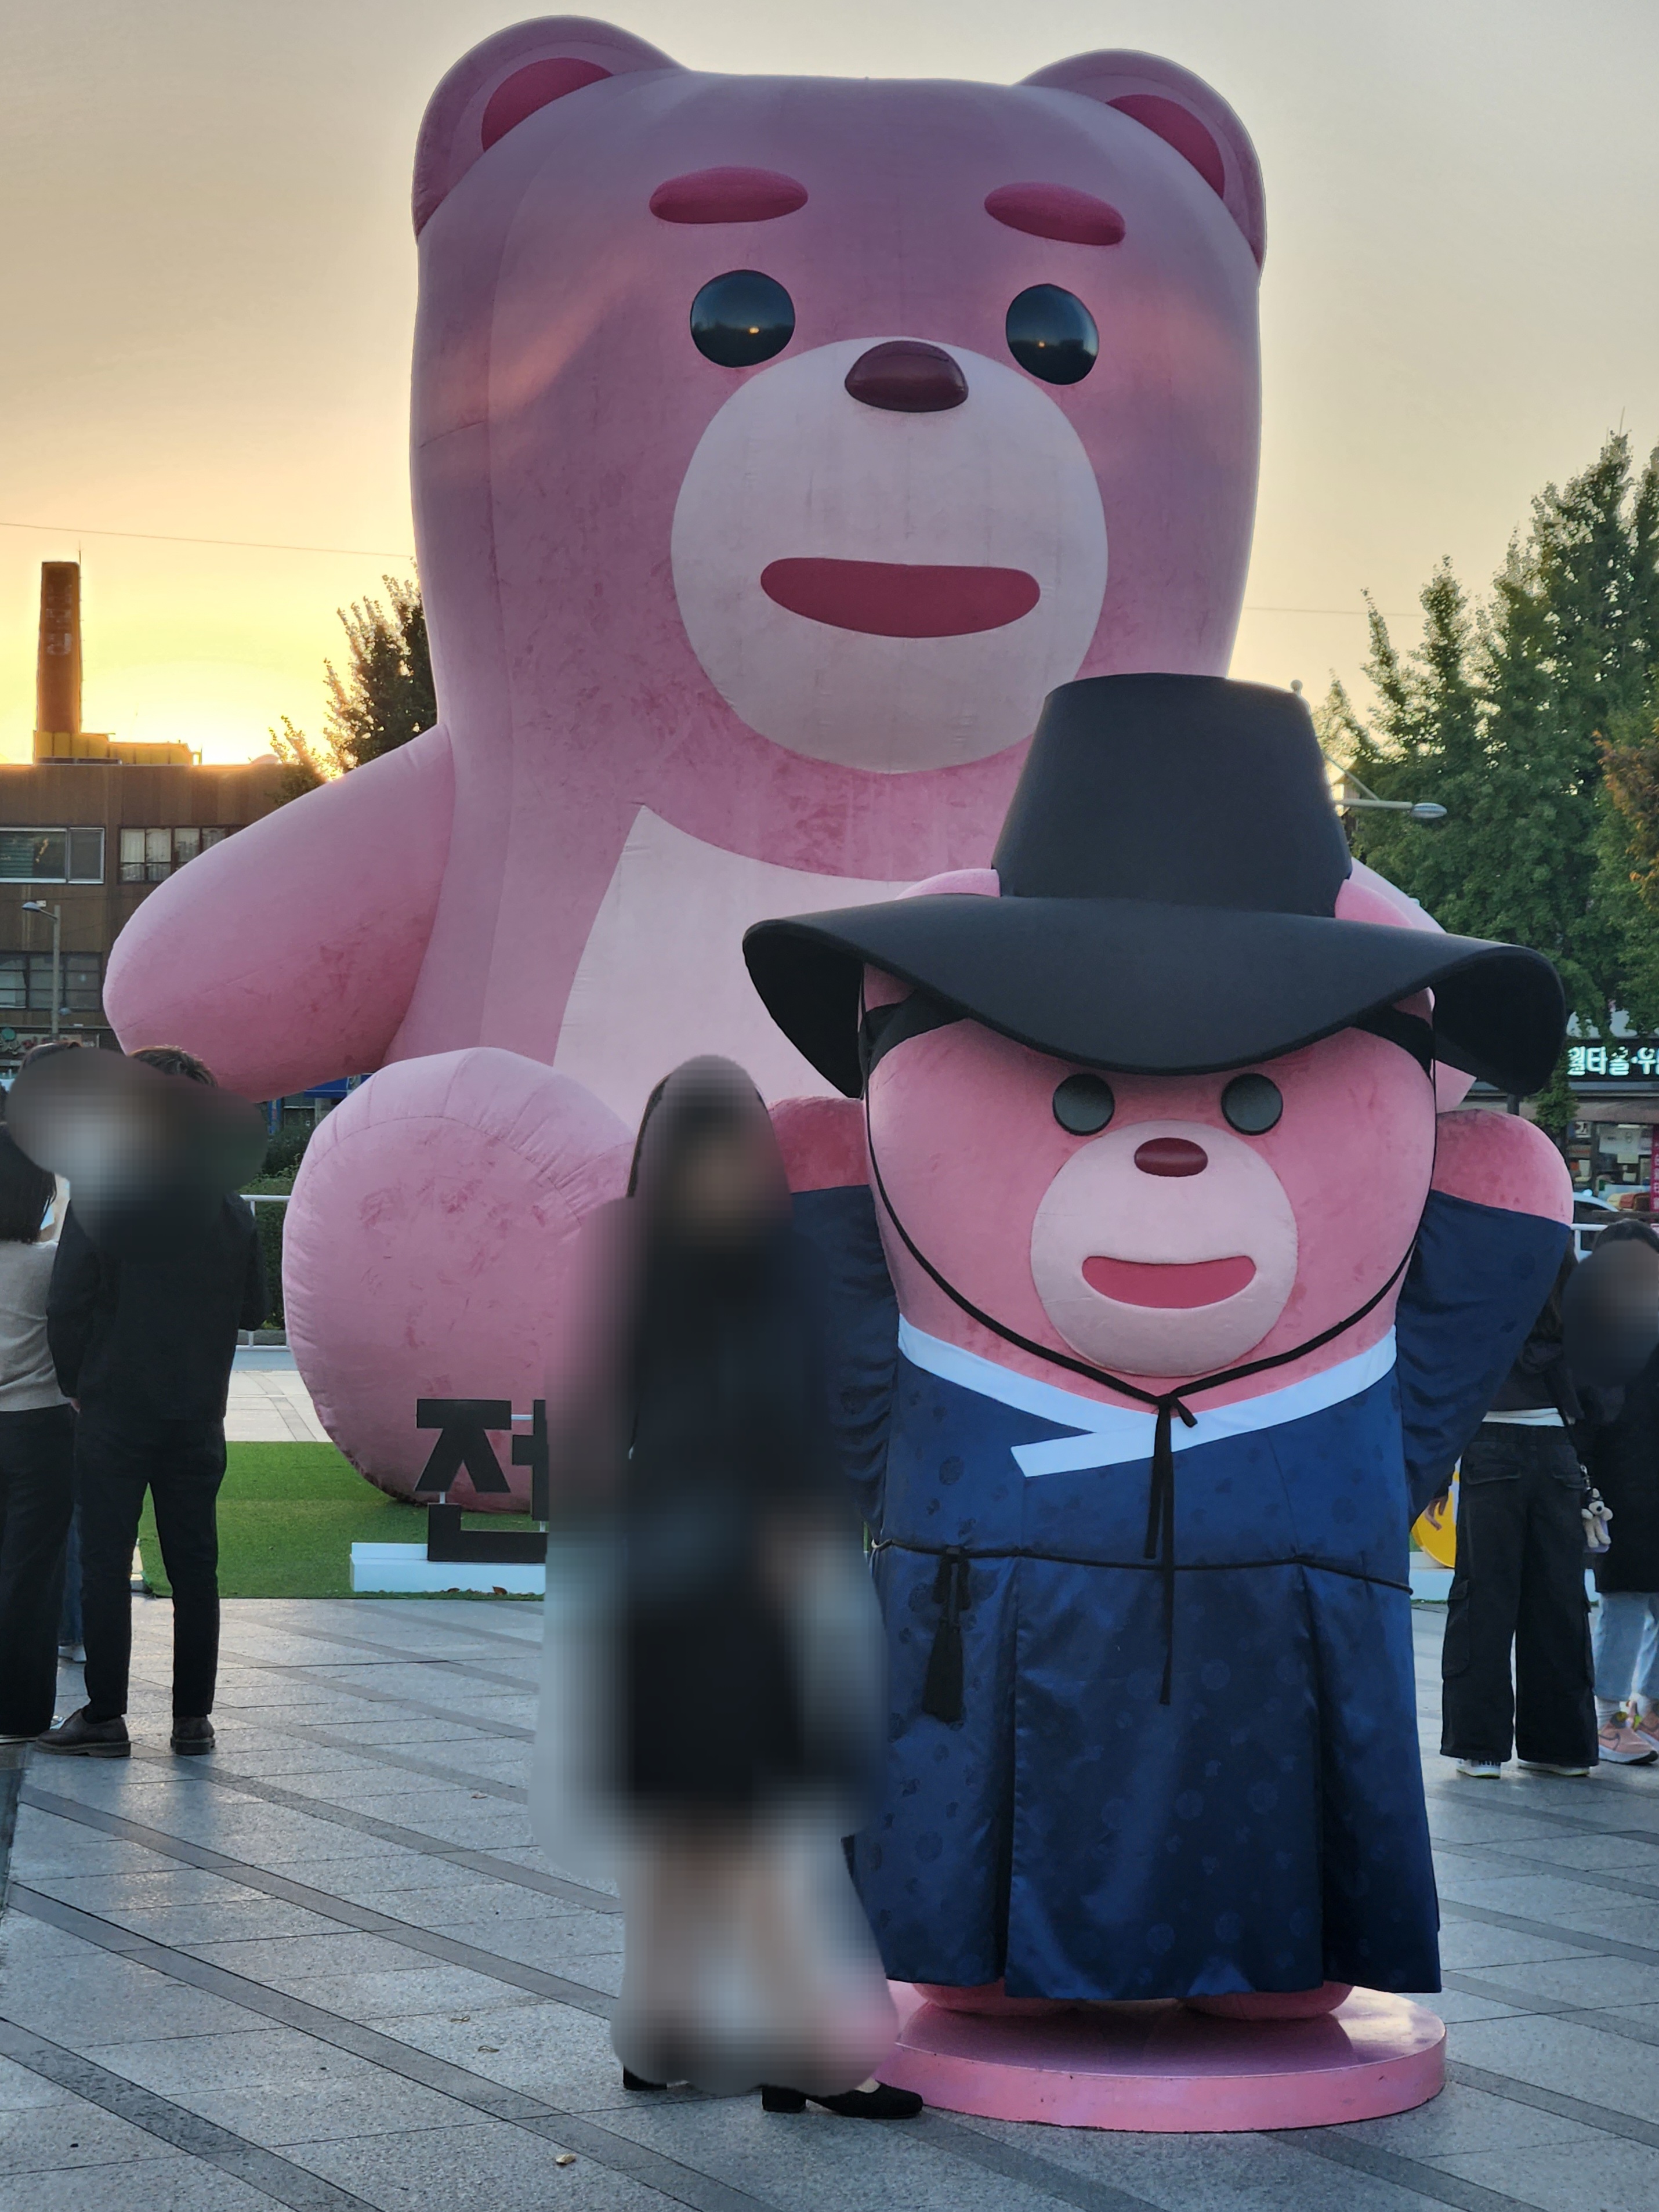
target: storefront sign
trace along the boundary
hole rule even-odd
[[[1659,1038],[1620,1038],[1603,1042],[1573,1042],[1568,1046],[1567,1073],[1570,1080],[1597,1083],[1622,1082],[1635,1085],[1651,1085],[1659,1075]]]

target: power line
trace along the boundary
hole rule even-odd
[[[270,541],[246,541],[174,534],[82,528],[0,520],[0,528],[78,538],[86,536],[147,542],[380,559],[392,559],[413,564],[416,556],[409,551],[296,544]]]
[[[96,529],[0,520],[0,528],[76,538],[88,536],[142,542],[198,545],[240,550],[274,550],[310,555],[397,560],[414,564],[415,556],[410,551],[299,544],[274,541],[246,541],[189,535]],[[1366,619],[1365,608],[1309,607],[1248,604],[1241,610],[1244,613]],[[1386,620],[1411,620],[1411,611],[1379,611]]]
[[[1361,608],[1294,607],[1248,604],[1241,610],[1244,612],[1324,617],[1340,616],[1353,618],[1367,618],[1368,610]],[[1413,618],[1410,611],[1377,610],[1385,620],[1406,620]]]

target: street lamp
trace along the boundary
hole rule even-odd
[[[1341,778],[1342,790],[1336,801],[1339,809],[1401,811],[1410,820],[1420,823],[1437,823],[1447,818],[1448,809],[1437,803],[1383,799],[1376,795],[1355,776],[1351,769],[1324,754],[1327,763]]]
[[[55,1042],[59,1035],[61,988],[61,906],[49,906],[40,899],[23,902],[23,912],[39,914],[50,919],[52,928],[50,1036]]]
[[[1340,810],[1370,810],[1402,812],[1409,820],[1419,823],[1433,823],[1447,819],[1448,810],[1438,803],[1383,799],[1370,791],[1347,767],[1322,751],[1323,759],[1342,781],[1343,791],[1336,802]],[[1300,697],[1304,689],[1300,679],[1292,679],[1290,689]]]

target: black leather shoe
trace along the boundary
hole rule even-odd
[[[632,2092],[657,2092],[665,2090],[667,2083],[645,2079],[624,2066],[623,2069],[623,2085],[625,2090]]]
[[[170,1740],[170,1747],[176,1755],[198,1755],[212,1751],[215,1744],[215,1732],[210,1720],[206,1717],[174,1717]]]
[[[842,2117],[871,2119],[908,2119],[918,2116],[924,2108],[924,2100],[918,2094],[878,2083],[872,2091],[855,2090],[832,2096],[810,2098],[811,2102]],[[763,2111],[778,2113],[799,2113],[809,2100],[805,2093],[775,2085],[763,2085],[762,2096]]]
[[[37,1739],[37,1747],[47,1753],[121,1759],[131,1756],[131,1742],[124,1717],[100,1722],[88,1719],[87,1708],[82,1706]]]

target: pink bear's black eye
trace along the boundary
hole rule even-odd
[[[693,299],[690,319],[693,340],[704,356],[721,366],[747,367],[770,358],[786,348],[794,332],[795,315],[790,295],[780,283],[763,272],[740,269],[716,277],[702,286]]]
[[[1283,1113],[1283,1099],[1279,1090],[1268,1078],[1256,1072],[1236,1076],[1224,1089],[1221,1099],[1222,1114],[1231,1127],[1243,1134],[1261,1134],[1276,1126]]]
[[[1106,1127],[1114,1115],[1115,1101],[1110,1085],[1099,1075],[1079,1073],[1066,1078],[1057,1086],[1053,1097],[1053,1111],[1057,1123],[1070,1133],[1091,1136]]]
[[[1032,374],[1055,385],[1071,385],[1084,379],[1095,365],[1099,348],[1098,328],[1085,305],[1071,292],[1052,284],[1038,284],[1024,290],[1010,303],[1006,319],[1006,343],[1015,360]]]

